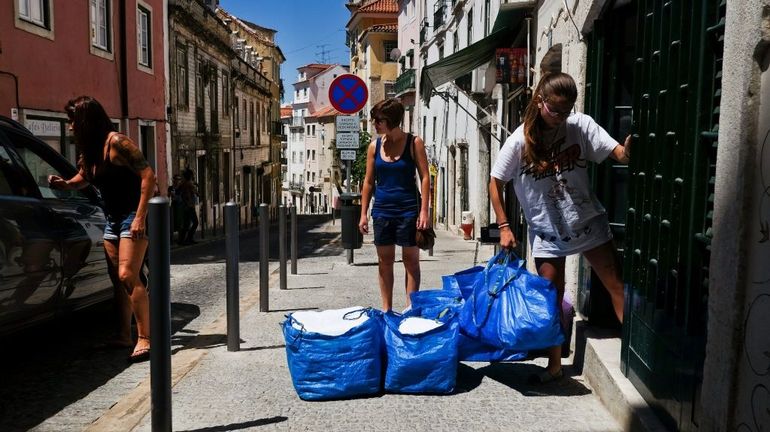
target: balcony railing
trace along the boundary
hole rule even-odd
[[[292,119],[291,127],[304,127],[305,123],[304,121],[304,117],[300,116],[294,116]]]
[[[415,73],[414,69],[406,69],[399,75],[396,81],[394,89],[397,95],[415,89]]]
[[[300,192],[304,192],[304,182],[289,182],[289,190],[294,191]]]

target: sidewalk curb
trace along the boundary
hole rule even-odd
[[[619,338],[609,338],[597,337],[590,329],[586,333],[583,374],[605,407],[625,431],[640,432],[664,432],[668,431],[628,378],[620,370],[620,358],[621,342]]]
[[[150,378],[149,374],[134,390],[122,398],[100,417],[93,422],[85,431],[91,432],[119,430],[128,431],[135,429],[150,412],[151,406]],[[215,334],[226,334],[227,328],[227,316],[225,312],[201,330],[191,343],[172,356],[172,368],[171,385],[172,389],[177,384],[200,363],[209,350],[204,347],[210,346],[212,342],[210,335]],[[242,316],[259,302],[259,289],[257,288],[246,296],[241,298],[239,311]],[[270,273],[269,286],[274,286],[278,281],[279,269],[277,265]]]

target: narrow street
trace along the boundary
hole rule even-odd
[[[82,430],[109,408],[122,396],[135,387],[148,373],[148,363],[132,365],[126,361],[129,350],[101,350],[94,347],[110,335],[112,319],[112,304],[105,304],[65,316],[0,340],[3,354],[0,359],[3,376],[0,388],[0,431],[27,431],[48,420],[47,426],[40,430]],[[201,330],[225,312],[225,273],[224,238],[207,240],[196,245],[172,250],[171,286],[172,352],[183,350]],[[317,226],[329,220],[328,216],[298,216],[299,233],[308,233],[299,239],[299,257],[322,254],[342,255],[345,251],[335,242],[336,234],[313,231]],[[240,242],[241,297],[258,288],[259,248],[258,228],[243,231]],[[270,233],[271,269],[278,263],[277,223],[273,222]],[[210,347],[225,345],[225,334],[210,336]]]

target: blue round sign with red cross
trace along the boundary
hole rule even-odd
[[[338,111],[344,114],[354,114],[364,108],[368,99],[368,88],[362,79],[355,75],[351,74],[343,74],[334,79],[330,85],[329,90],[329,99],[332,106]]]

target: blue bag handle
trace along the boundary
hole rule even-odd
[[[423,317],[418,317],[421,318],[430,319],[441,322],[442,326],[446,324],[449,320],[456,312],[452,311],[451,307],[446,307],[435,318]],[[383,316],[383,320],[388,327],[396,334],[400,336],[415,336],[413,335],[405,335],[399,331],[398,326],[394,327],[394,323],[385,316]],[[389,314],[397,318],[403,318],[403,315],[397,312],[392,311],[384,315]],[[437,329],[433,329],[425,333],[430,333]],[[442,320],[445,316],[447,320]],[[437,327],[438,329],[442,327]]]
[[[287,321],[283,325],[287,325],[292,326],[296,323],[298,327],[296,336],[295,335],[290,344],[290,345],[295,346],[296,342],[307,332],[304,325],[293,317],[293,314],[285,315]],[[368,308],[364,308],[353,310],[343,314],[342,318],[345,320],[354,320],[358,319],[365,314],[370,315],[373,308],[369,307]],[[353,314],[359,314],[355,317],[352,317]]]
[[[483,319],[479,325],[476,318],[476,289],[471,294],[471,316],[473,324],[478,328],[482,327],[487,321],[494,301],[501,290],[520,275],[524,269],[524,263],[513,250],[508,250],[502,249],[499,253],[489,260],[483,272],[485,286],[489,287],[488,275],[492,267],[501,259],[503,267],[507,267],[512,257],[520,261],[515,274],[503,283],[492,289],[488,289],[489,299]],[[500,278],[504,277],[505,272],[501,272]]]

